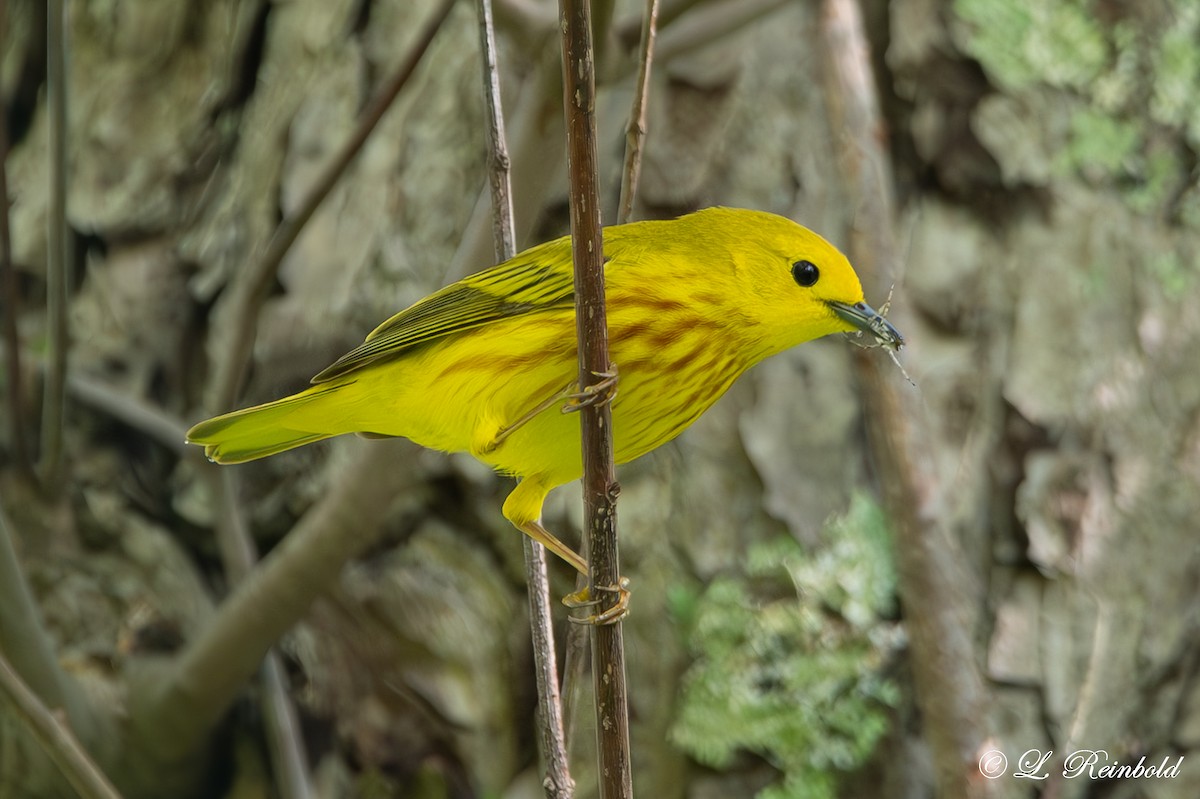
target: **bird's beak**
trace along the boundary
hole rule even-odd
[[[836,315],[855,328],[872,336],[878,344],[894,351],[902,348],[905,342],[903,337],[891,323],[864,302],[859,302],[852,305],[836,301],[826,301]]]

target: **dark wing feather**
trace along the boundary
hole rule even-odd
[[[476,328],[498,320],[573,304],[572,266],[569,239],[563,238],[530,249],[501,264],[473,275],[440,290],[393,316],[369,334],[363,343],[340,358],[312,379],[312,383],[322,383],[347,374],[379,360],[395,356],[413,347],[456,333]]]

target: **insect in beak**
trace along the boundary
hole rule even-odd
[[[877,344],[895,352],[901,349],[905,342],[903,337],[899,332],[887,319],[864,302],[859,302],[852,305],[836,301],[828,301],[828,304],[835,314],[859,330],[872,336]]]

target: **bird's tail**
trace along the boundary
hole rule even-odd
[[[206,455],[210,460],[223,464],[234,464],[258,459],[346,432],[342,430],[320,429],[326,425],[314,425],[309,423],[324,416],[316,406],[340,385],[318,385],[286,398],[221,415],[197,424],[186,433],[188,443],[204,446]],[[329,418],[330,427],[337,422]]]

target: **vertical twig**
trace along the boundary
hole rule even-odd
[[[511,163],[508,150],[503,112],[491,0],[477,0],[484,85],[484,96],[487,121],[488,171],[492,205],[493,240],[496,262],[506,261],[515,255],[515,228],[511,192]]]
[[[0,653],[0,705],[7,705],[13,713],[33,735],[81,799],[120,799],[120,795],[82,747],[68,726],[45,706],[21,679],[5,657]]]
[[[647,131],[646,112],[658,14],[659,0],[647,0],[640,45],[639,68],[634,100],[626,130],[626,148],[617,223],[621,224],[630,221],[640,178],[642,158],[642,143]]]
[[[543,786],[548,799],[570,799],[574,794],[574,782],[570,776],[564,729],[546,559],[544,547],[526,536],[522,536],[523,542],[536,681],[540,713],[539,743],[546,770]],[[477,0],[487,118],[488,170],[492,201],[493,231],[496,261],[501,262],[513,257],[516,249],[510,174],[511,170],[504,125],[491,0]]]
[[[603,246],[597,180],[594,61],[589,0],[560,0],[563,51],[564,97],[567,127],[572,247],[575,272],[576,321],[580,363],[579,384],[583,391],[614,370],[609,360],[605,306]],[[581,408],[584,505],[590,563],[589,590],[601,602],[600,611],[613,607],[619,597],[610,589],[620,583],[616,525],[617,486],[613,463],[611,409],[607,402]],[[619,623],[592,627],[593,669],[599,750],[599,786],[602,799],[632,797],[623,639]]]
[[[277,652],[273,648],[265,654],[259,673],[261,692],[260,702],[270,759],[280,796],[284,799],[310,799],[314,794],[307,755],[294,704],[288,690],[284,669]],[[246,526],[237,498],[236,472],[206,464],[210,487],[215,503],[220,510],[217,522],[218,546],[225,575],[230,584],[235,586],[247,579],[259,558],[257,547]]]
[[[286,672],[278,652],[273,649],[265,655],[259,675],[264,695],[261,701],[266,736],[278,794],[283,799],[310,799],[317,795],[312,782],[310,768],[296,709],[289,692]]]
[[[969,608],[972,599],[963,570],[964,559],[956,538],[935,516],[942,490],[923,442],[931,438],[923,430],[913,399],[882,358],[860,356],[855,360],[864,394],[869,439],[879,467],[885,502],[895,531],[900,593],[905,609],[917,695],[934,759],[939,796],[984,797],[999,795],[999,782],[981,778],[978,757],[989,747],[986,693],[974,650]],[[880,266],[896,263],[892,226],[893,200],[883,130],[860,11],[856,0],[823,0],[822,21],[828,77],[826,95],[832,124],[841,145],[839,162],[857,217],[850,232],[850,255],[868,287],[881,288]]]
[[[0,315],[3,319],[4,348],[7,367],[7,388],[9,407],[10,438],[14,462],[19,473],[28,476],[32,474],[30,455],[27,444],[20,342],[17,320],[19,313],[19,293],[15,268],[12,259],[10,212],[6,166],[8,153],[7,106],[6,98],[0,96],[0,296]],[[7,40],[7,1],[0,0],[0,43]],[[3,63],[0,59],[0,88],[7,84],[3,76]]]
[[[44,383],[40,475],[43,486],[50,489],[57,484],[62,462],[62,441],[65,412],[65,379],[68,341],[67,312],[67,267],[69,230],[66,223],[67,153],[66,47],[64,28],[65,4],[63,0],[49,0],[47,17],[47,78],[50,175],[46,277],[47,295],[47,336],[48,356]]]
[[[442,4],[432,15],[401,64],[360,116],[357,126],[344,146],[319,175],[294,213],[282,221],[273,234],[262,257],[251,268],[245,278],[234,287],[233,329],[224,334],[225,349],[218,361],[218,371],[214,379],[215,388],[209,406],[216,411],[223,411],[233,406],[253,350],[258,313],[283,259],[308,221],[359,152],[369,136],[410,78],[453,8],[455,0],[443,0]]]

